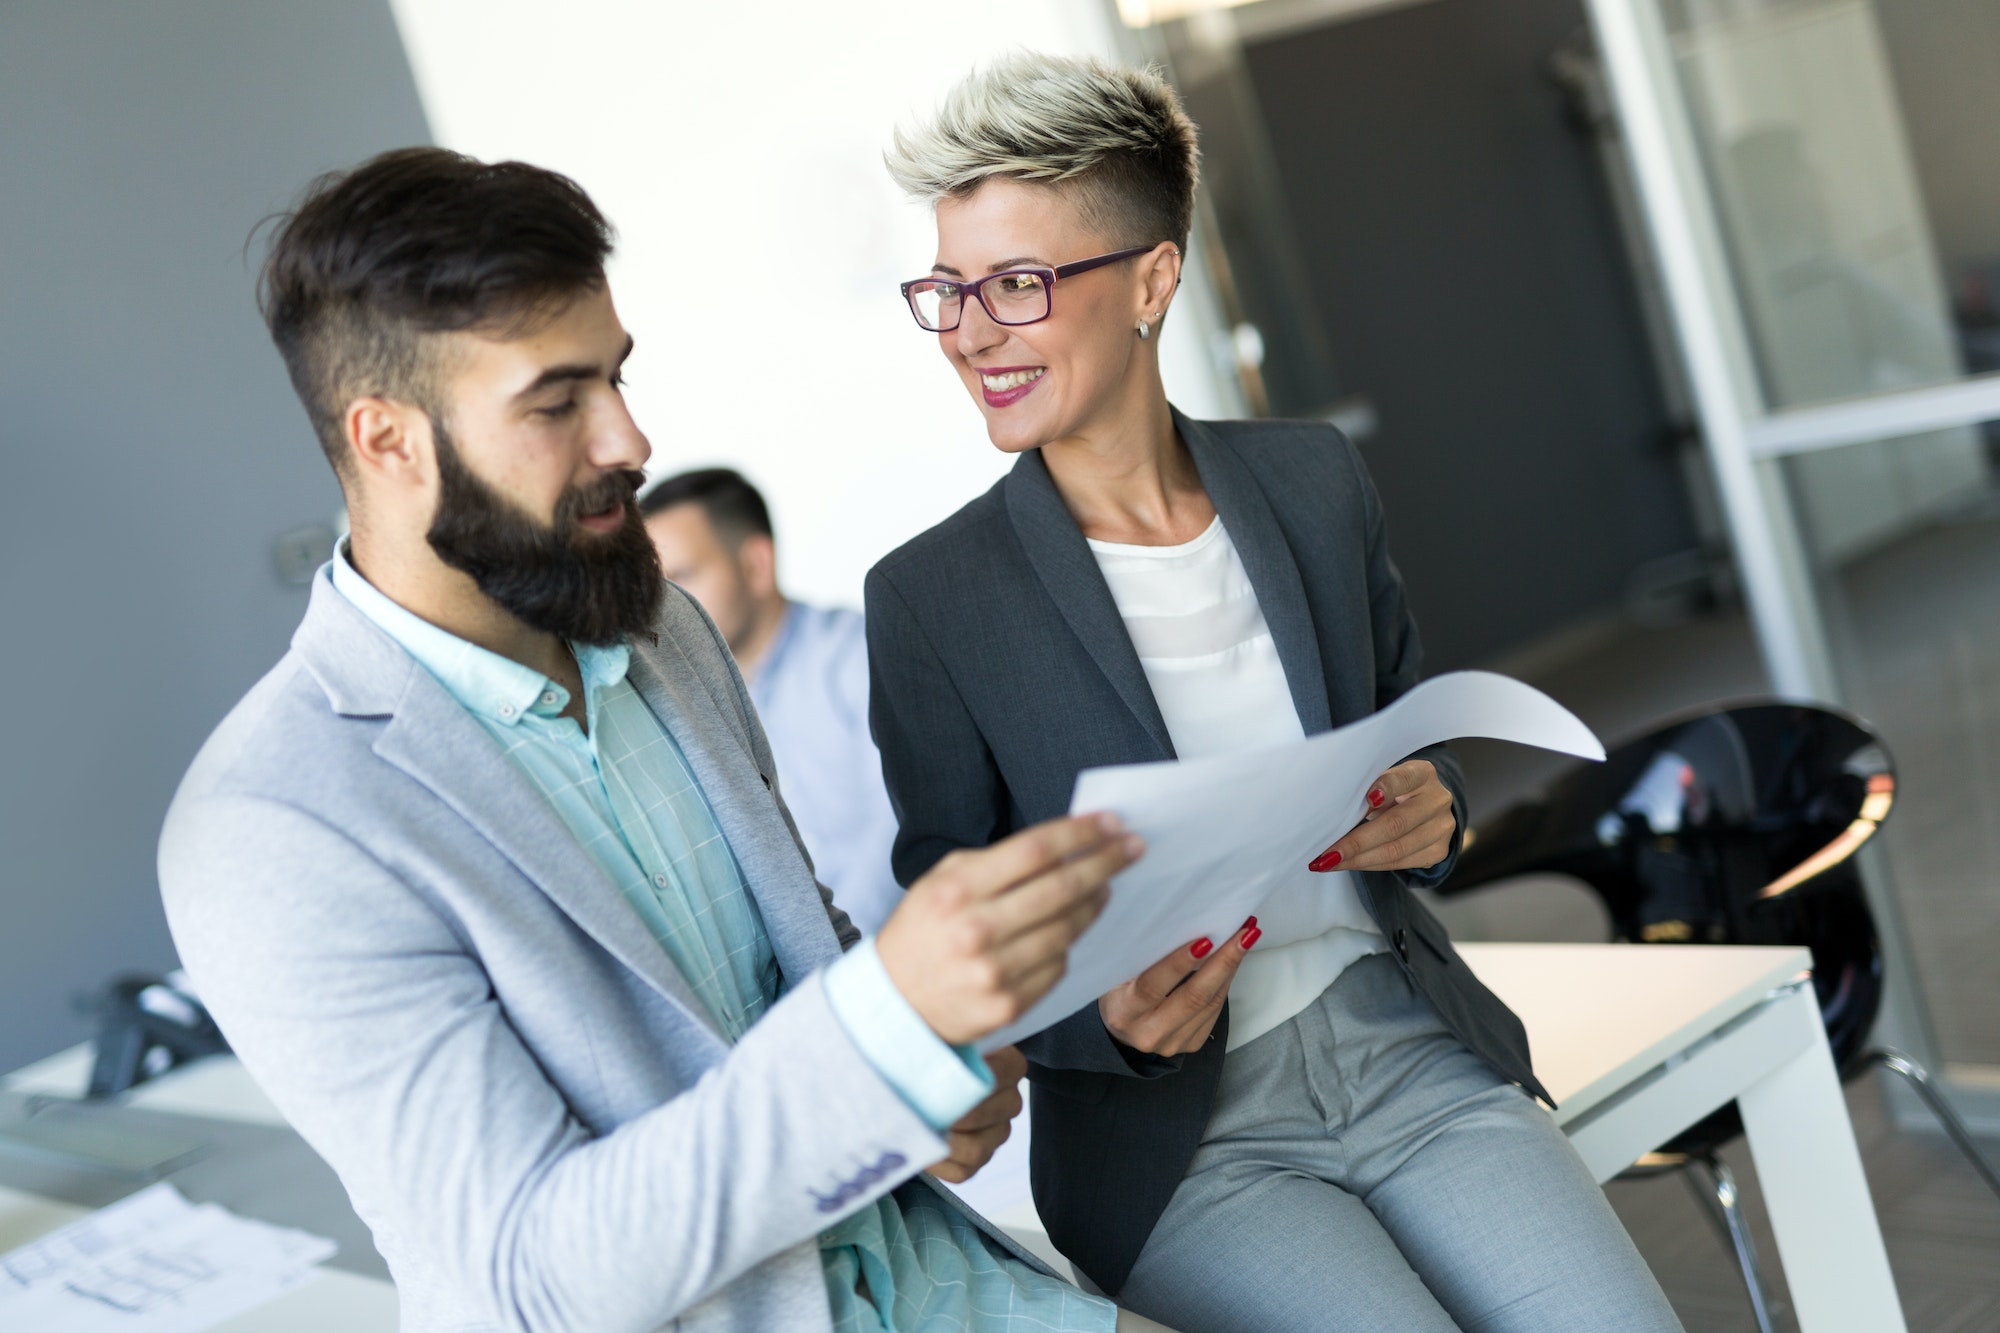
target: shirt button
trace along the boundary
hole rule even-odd
[[[668,886],[668,877],[663,873],[656,873],[653,877],[653,881],[657,887],[664,888]]]
[[[540,702],[544,705],[549,706],[554,706],[557,702],[557,695],[552,691],[546,691],[541,696]]]
[[[506,718],[511,718],[515,716],[517,709],[510,703],[503,703],[498,710],[501,717]]]

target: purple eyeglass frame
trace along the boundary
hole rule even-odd
[[[1045,320],[1052,316],[1054,291],[1057,281],[1152,251],[1156,245],[1124,249],[1052,267],[1030,266],[1001,270],[969,282],[931,276],[906,281],[900,284],[900,290],[915,320],[925,332],[953,332],[958,326],[957,322],[947,328],[934,329],[924,323],[915,306],[912,289],[925,283],[957,286],[961,293],[961,322],[963,310],[963,296],[969,295],[976,300],[994,323],[1007,327],[1019,327]],[[1048,287],[1048,309],[1042,316],[1023,321],[1003,321],[984,300],[982,288],[992,280],[1020,274],[1033,274],[1043,277]]]

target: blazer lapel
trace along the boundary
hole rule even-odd
[[[1074,634],[1166,759],[1176,757],[1170,736],[1105,579],[1077,525],[1063,503],[1038,449],[1023,453],[1006,479],[1005,496],[1009,513],[1033,569]]]
[[[760,912],[782,974],[792,983],[839,958],[841,950],[811,870],[780,815],[765,774],[759,771],[736,701],[718,699],[695,670],[672,628],[663,626],[659,647],[635,643],[629,679],[677,743],[699,785]]]
[[[1237,550],[1271,632],[1301,724],[1308,736],[1332,728],[1332,719],[1322,658],[1300,571],[1267,496],[1242,458],[1203,424],[1173,410],[1173,419],[1183,441],[1187,444],[1207,492]]]
[[[492,739],[434,678],[322,578],[294,644],[324,688],[335,711],[351,716],[387,716],[389,720],[373,747],[375,753],[437,795],[606,951],[685,1011],[701,1028],[722,1039],[704,1005],[634,911],[540,793],[498,752]]]
[[[374,747],[377,754],[432,790],[605,950],[721,1038],[706,1007],[636,913],[547,802],[496,749],[492,738],[422,669],[412,664],[412,682],[397,712]]]

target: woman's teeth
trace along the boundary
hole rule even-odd
[[[997,375],[981,374],[983,387],[990,392],[1002,392],[1019,387],[1040,378],[1045,372],[1045,368],[1037,368],[1032,370],[1018,371]]]

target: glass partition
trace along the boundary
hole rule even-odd
[[[1945,1079],[1962,1111],[1987,1128],[2000,1125],[2000,864],[2000,461],[1992,423],[2000,414],[2000,163],[1991,148],[2000,113],[2000,7],[1989,0],[1587,0],[1750,607],[1767,670],[1780,690],[1829,698],[1867,717],[1896,756],[1901,786],[1894,816],[1861,858],[1884,939],[1888,999],[1877,1039],[1907,1046]]]
[[[1949,1065],[2000,1065],[2000,879],[2000,487],[1987,460],[1987,428],[1964,426],[1950,433],[1852,446],[1789,458],[1781,464],[1793,498],[1807,515],[1835,478],[1852,491],[1838,509],[1853,520],[1833,529],[1829,512],[1803,523],[1814,566],[1813,580],[1843,701],[1871,723],[1895,757],[1899,800],[1878,841],[1883,872],[1895,889],[1911,960],[1921,981],[1939,1054]],[[1962,459],[1968,449],[1978,466],[1976,481]],[[1952,462],[1941,470],[1936,461],[1947,446]]]
[[[1672,57],[1727,252],[1766,404],[1773,409],[1937,384],[2000,367],[1995,294],[2000,278],[2000,172],[1994,172],[1990,126],[2000,122],[2000,83],[1992,74],[2000,48],[2000,7],[1987,0],[1876,4],[1874,0],[1660,0]]]

